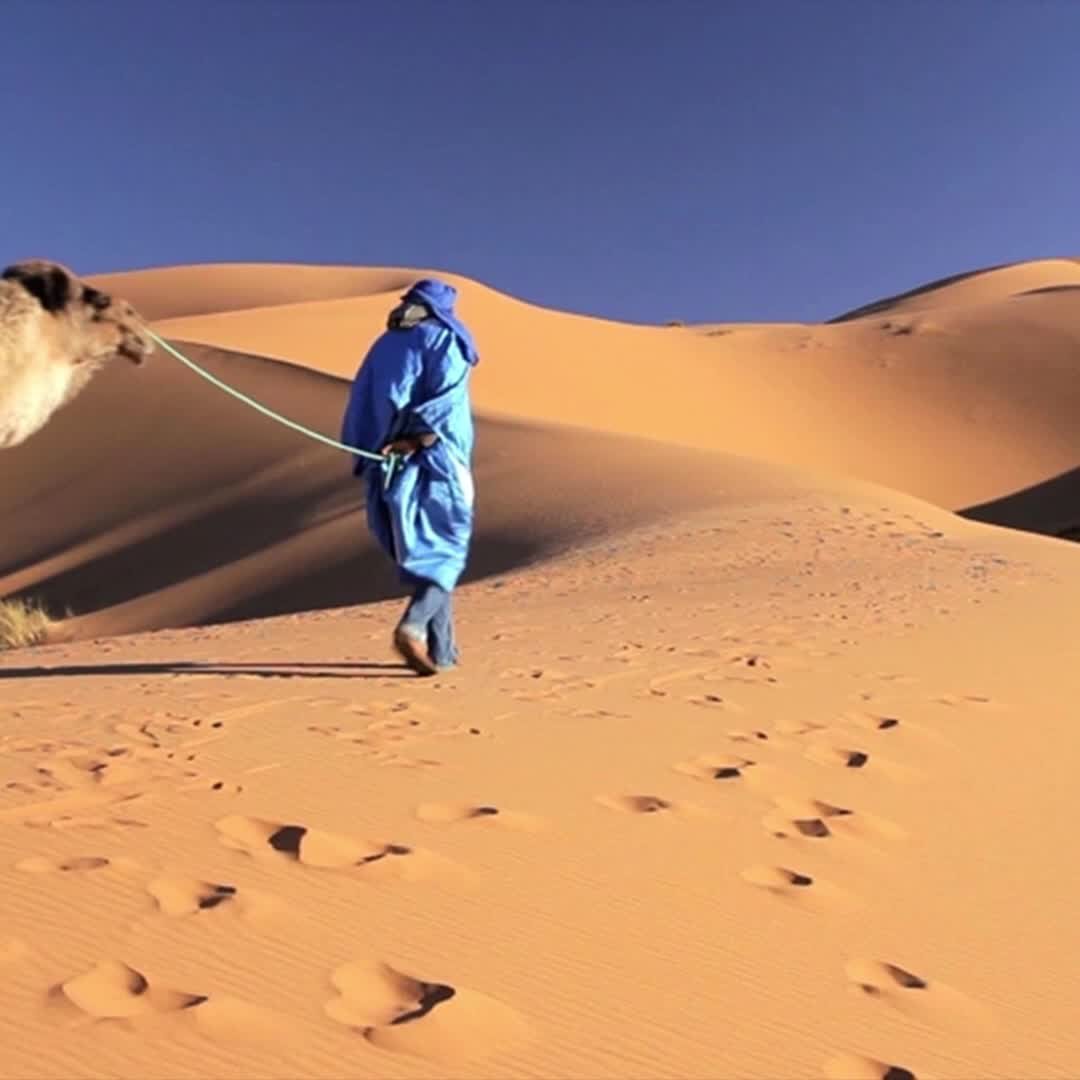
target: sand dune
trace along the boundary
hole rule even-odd
[[[1048,291],[1069,290],[1080,286],[1080,259],[1047,259],[1001,266],[959,274],[924,285],[896,296],[876,301],[829,321],[835,323],[885,314],[898,314],[999,302]]]
[[[942,298],[949,319],[887,328],[866,318],[839,326],[750,328],[705,338],[675,330],[632,327],[543,311],[458,279],[486,347],[474,394],[481,417],[479,479],[485,504],[472,572],[479,578],[573,545],[592,535],[690,508],[708,509],[739,472],[731,454],[820,474],[842,474],[900,489],[993,522],[1062,535],[1080,523],[1071,483],[1043,484],[1075,462],[1080,442],[1073,425],[1080,318],[1067,292],[965,306]],[[345,457],[301,440],[219,393],[165,355],[137,379],[115,372],[28,446],[8,455],[15,481],[0,492],[0,512],[13,523],[4,540],[0,587],[6,595],[30,594],[74,615],[65,632],[82,636],[307,610],[385,598],[395,585],[366,536]],[[267,404],[321,431],[336,434],[350,372],[409,273],[308,268],[261,267],[248,278],[235,268],[215,268],[235,281],[222,295],[234,302],[265,304],[237,311],[165,319],[157,329]],[[127,290],[152,312],[206,303],[199,290],[186,291],[196,272],[183,267],[101,282]],[[1025,288],[1059,271],[1056,263],[994,271],[936,290],[947,295],[978,279],[997,296],[1001,274]],[[601,492],[635,513],[604,523],[594,511]],[[226,350],[240,347],[295,357],[279,364]],[[1015,367],[1025,355],[1033,360],[1018,388]],[[523,477],[536,498],[518,498]],[[369,296],[344,295],[367,286]]]
[[[1070,1023],[1080,992],[1066,940],[1078,867],[1071,853],[1072,667],[1056,629],[1077,600],[1072,545],[980,529],[911,503],[804,492],[662,523],[462,593],[461,611],[468,666],[448,681],[426,686],[383,666],[393,605],[37,650],[0,661],[5,714],[0,872],[7,893],[3,1032],[7,1073],[20,1076],[739,1077],[1070,1077],[1076,1049]]]
[[[479,527],[473,572],[458,601],[465,666],[446,679],[418,681],[394,664],[386,643],[398,604],[391,574],[366,538],[346,458],[266,422],[165,357],[143,372],[109,371],[39,435],[6,455],[0,499],[0,594],[24,593],[74,608],[66,642],[0,655],[0,883],[8,900],[0,941],[0,1075],[16,1077],[442,1078],[1031,1080],[1074,1076],[1080,984],[1068,945],[1080,864],[1073,852],[1074,649],[1063,629],[1080,598],[1076,545],[1019,530],[1067,531],[1075,520],[1077,313],[1065,260],[985,271],[833,325],[647,329],[547,312],[457,278],[485,355],[477,374]],[[335,268],[223,267],[140,272],[108,279],[213,372],[304,423],[335,435],[349,375],[408,273]]]
[[[1042,291],[1080,280],[1080,266],[1066,259],[981,273],[919,296],[927,310],[908,310],[901,301],[891,315],[832,324],[713,328],[712,333],[632,326],[542,310],[458,277],[463,311],[476,327],[488,361],[478,369],[474,396],[483,414],[571,425],[841,474],[899,489],[954,510],[982,504],[1052,478],[1077,464],[1080,441],[1073,419],[1080,407],[1080,309],[1070,291]],[[289,268],[261,268],[255,279],[273,297],[270,305],[225,313],[164,318],[157,329],[170,337],[283,360],[350,379],[407,272],[372,271],[375,284],[398,283],[388,291],[349,296],[352,272],[298,277],[297,299],[288,302]],[[150,311],[174,310],[187,280],[162,271],[136,295]],[[257,292],[255,283],[232,291],[250,303]],[[316,282],[330,294],[313,299]]]
[[[56,611],[72,610],[63,632],[79,636],[121,633],[363,603],[400,593],[392,569],[367,535],[358,486],[346,455],[299,438],[217,391],[178,364],[158,364],[145,380],[108,372],[88,392],[82,408],[65,410],[33,444],[10,452],[11,480],[0,494],[0,516],[11,523],[4,538],[0,593],[33,595]],[[738,496],[762,498],[771,490],[792,490],[797,473],[748,461],[697,453],[693,469],[684,451],[660,443],[503,419],[480,420],[476,469],[483,507],[469,577],[482,578],[667,515],[723,506]],[[342,381],[286,365],[192,345],[186,350],[227,381],[316,430],[337,434],[345,391]]]

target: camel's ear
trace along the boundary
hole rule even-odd
[[[71,300],[71,281],[69,275],[61,268],[53,266],[37,267],[28,267],[16,265],[6,269],[2,274],[3,279],[16,281],[38,300],[47,312],[57,312],[63,310]]]
[[[97,311],[103,311],[109,308],[112,303],[112,299],[109,295],[89,286],[85,286],[82,290],[81,295],[82,302],[93,308]]]

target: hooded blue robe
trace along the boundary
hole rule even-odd
[[[453,313],[454,288],[440,281],[421,281],[403,299],[423,301],[435,316],[409,329],[387,330],[375,341],[354,379],[342,427],[343,443],[376,452],[395,439],[432,433],[438,437],[433,445],[396,461],[394,467],[354,456],[354,472],[366,485],[367,524],[381,547],[397,563],[402,581],[410,586],[429,580],[449,591],[455,587],[465,568],[473,527],[474,486],[471,472],[474,432],[468,389],[469,376],[479,357],[472,336]]]

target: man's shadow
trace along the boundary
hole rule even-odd
[[[175,662],[112,663],[0,668],[0,680],[67,677],[171,675],[194,676],[251,676],[265,678],[373,679],[400,678],[416,678],[415,673],[402,664],[370,662],[254,662],[244,663],[179,661]]]

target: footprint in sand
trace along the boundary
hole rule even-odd
[[[866,731],[895,731],[901,727],[901,719],[896,716],[867,711],[851,711],[841,716],[841,723],[862,729]]]
[[[450,727],[434,730],[430,732],[430,737],[435,738],[450,738],[467,737],[471,738],[484,735],[486,733],[473,724],[467,722],[463,722]]]
[[[358,715],[376,715],[394,718],[398,722],[414,726],[424,726],[437,715],[433,708],[419,703],[411,697],[402,697],[390,701],[374,700],[361,705],[355,705],[350,711]]]
[[[563,714],[573,719],[584,720],[629,720],[633,718],[631,713],[602,708],[579,707],[567,709]]]
[[[241,794],[244,790],[243,785],[212,775],[208,777],[200,777],[178,787],[177,791],[182,792],[199,791],[211,794],[228,795],[234,795]]]
[[[18,794],[25,794],[34,795],[43,789],[44,785],[38,783],[21,781],[9,781],[4,784],[4,790],[14,792]]]
[[[786,736],[778,731],[772,732],[761,729],[750,728],[730,730],[726,735],[731,742],[748,747],[753,746],[763,747],[781,753],[788,753],[794,750],[795,746],[790,737]]]
[[[462,1061],[487,1057],[528,1039],[532,1031],[524,1018],[509,1006],[481,994],[444,983],[421,981],[398,971],[386,964],[370,965],[349,962],[332,972],[331,981],[339,996],[326,1003],[325,1011],[332,1019],[358,1031],[368,1041],[383,1050],[441,1062]]]
[[[116,745],[83,750],[67,750],[44,761],[36,768],[36,783],[38,787],[70,792],[116,791],[165,782],[178,785],[180,790],[188,790],[187,781],[196,781],[195,786],[200,786],[202,774],[192,766],[198,755],[184,750],[168,750],[159,743],[154,745]],[[218,778],[212,778],[205,783],[209,789]],[[227,781],[221,781],[222,789],[230,786]]]
[[[272,913],[278,905],[273,899],[264,894],[245,889],[240,891],[236,886],[178,875],[162,875],[148,882],[147,891],[153,899],[159,912],[170,917],[182,917],[211,911],[233,913],[244,918],[257,918]]]
[[[56,795],[43,801],[28,803],[0,810],[0,824],[20,823],[29,827],[62,828],[83,825],[111,825],[125,819],[127,806],[143,797],[143,793],[125,785],[116,788],[83,790]],[[107,807],[117,807],[123,805],[125,810],[102,812]]]
[[[528,680],[540,681],[546,678],[559,680],[569,678],[566,674],[557,671],[534,667],[526,668],[510,668],[503,671],[498,675],[499,679]]]
[[[108,726],[110,731],[125,738],[133,740],[135,744],[144,748],[156,749],[160,747],[160,742],[158,738],[151,730],[151,722],[116,721]]]
[[[24,822],[29,827],[41,828],[45,827],[57,830],[100,829],[108,830],[138,828],[149,828],[148,823],[132,817],[115,815],[62,814],[55,817]]]
[[[281,1028],[282,1019],[249,1003],[225,996],[211,998],[205,995],[179,991],[151,983],[141,972],[119,961],[108,959],[88,971],[51,987],[46,994],[46,1007],[55,1019],[68,1026],[81,1026],[87,1023],[119,1022],[138,1030],[172,1020],[192,1024],[204,1034],[220,1040],[251,1039],[262,1041],[272,1039]]]
[[[421,715],[416,715],[417,707],[411,702],[375,703],[364,706],[356,706],[347,711],[359,717],[374,718],[361,729],[334,724],[310,724],[308,731],[364,748],[385,753],[422,739],[481,735],[480,730],[472,725],[462,723],[449,727],[436,727],[426,709]]]
[[[394,843],[379,841],[363,841],[298,825],[235,815],[219,819],[215,824],[223,845],[256,857],[273,855],[314,868],[343,871],[358,870],[375,879],[387,878],[417,880],[426,877],[443,861],[433,853]]]
[[[176,742],[175,737],[197,735],[194,745],[205,741],[205,731],[206,722],[201,718],[176,717],[168,714],[139,722],[119,721],[110,728],[115,733],[132,740],[138,749],[136,753],[158,752],[165,753],[167,746],[186,747],[190,742]],[[222,721],[213,721],[218,730],[224,726]]]
[[[139,870],[138,864],[133,860],[122,858],[109,858],[102,856],[75,856],[63,858],[54,858],[42,856],[34,856],[22,860],[15,865],[15,869],[28,873],[82,873],[105,869],[111,866],[124,871]]]
[[[542,818],[516,811],[507,810],[488,803],[423,803],[416,807],[414,813],[419,820],[436,824],[473,823],[523,831],[538,832],[546,827],[546,821]]]
[[[106,754],[88,754],[80,752],[69,753],[46,760],[37,766],[39,776],[65,790],[92,788],[97,786],[106,787],[124,784],[145,779],[145,769],[138,766],[130,759],[109,759]]]
[[[609,808],[632,814],[653,814],[675,810],[675,804],[670,801],[655,795],[605,795],[596,797],[599,803]]]
[[[378,749],[370,755],[370,760],[375,764],[388,767],[415,769],[431,769],[441,767],[442,762],[438,759],[402,754],[392,750]]]
[[[140,972],[119,961],[105,960],[89,971],[53,986],[47,993],[47,1004],[70,1013],[72,1009],[95,1020],[132,1018],[148,1014],[177,1012],[201,1005],[209,999],[204,995],[182,992],[151,984]]]
[[[703,754],[689,761],[678,763],[672,766],[675,771],[702,781],[725,783],[737,782],[744,779],[750,771],[757,766],[757,761],[738,755],[714,754]]]
[[[850,769],[862,769],[868,766],[870,762],[870,753],[862,749],[819,744],[811,747],[806,751],[806,757],[810,760],[820,764],[846,767]]]
[[[509,691],[514,700],[526,702],[540,702],[563,699],[567,695],[595,689],[612,678],[591,678],[580,676],[540,672],[530,676],[529,681],[536,680],[535,685]]]
[[[783,797],[774,797],[775,809],[763,818],[764,828],[775,838],[785,840],[792,839],[816,842],[836,837],[862,840],[903,838],[904,834],[900,828],[879,818],[821,800]]]
[[[781,685],[781,681],[774,672],[778,665],[776,659],[756,651],[737,651],[724,658],[724,667],[706,673],[702,678],[707,682],[736,682],[753,685],[774,686]]]
[[[376,737],[358,730],[352,729],[347,730],[337,725],[308,725],[307,730],[312,733],[319,734],[337,740],[359,746],[376,747],[380,744],[380,740]]]
[[[355,748],[351,753],[367,757],[378,764],[390,764],[402,767],[435,767],[441,764],[439,760],[414,756],[400,752],[402,748],[411,743],[415,743],[419,738],[447,734],[443,732],[426,732],[419,734],[410,729],[404,729],[385,721],[379,721],[363,730],[347,729],[338,726],[310,725],[308,731],[335,739]]]
[[[3,740],[3,750],[22,754],[31,753],[37,755],[54,755],[66,750],[85,749],[85,744],[77,740],[61,743],[53,740],[31,739],[18,739],[14,740]]]
[[[750,883],[774,891],[792,895],[795,890],[813,887],[815,883],[812,876],[783,867],[757,865],[740,872],[743,879]]]
[[[728,738],[733,742],[746,744],[763,743],[770,741],[770,735],[766,732],[762,730],[735,730],[728,733]]]
[[[900,1065],[891,1065],[876,1059],[860,1055],[845,1053],[831,1058],[825,1063],[823,1074],[826,1080],[919,1080],[915,1073]]]
[[[835,726],[838,733],[851,729],[860,733],[854,736],[843,734],[843,738],[853,737],[859,740],[866,739],[865,733],[871,733],[871,738],[876,740],[879,736],[888,739],[898,738],[902,741],[913,736],[923,741],[928,740],[940,744],[944,738],[941,732],[901,717],[895,713],[876,710],[855,709],[844,713],[837,720]]]
[[[410,741],[422,735],[428,734],[429,725],[424,721],[414,716],[404,714],[400,716],[392,716],[370,722],[365,728],[366,732],[385,741]]]
[[[226,727],[226,717],[231,717],[239,710],[229,710],[227,713],[167,722],[161,725],[161,730],[171,736],[194,736],[180,745],[187,747],[218,740]],[[255,711],[255,707],[240,710],[241,713]],[[266,707],[263,703],[256,708],[261,709]]]
[[[979,694],[969,694],[945,693],[933,699],[934,703],[955,708],[971,708],[993,710],[1002,710],[1008,707],[987,696]]]
[[[917,677],[901,673],[891,672],[869,672],[861,676],[862,678],[873,679],[898,685],[909,685],[919,682]]]
[[[653,794],[606,794],[596,796],[595,801],[601,805],[619,812],[632,815],[648,815],[666,817],[702,817],[711,816],[708,810],[695,804],[672,800]]]
[[[319,709],[340,708],[347,708],[351,703],[348,699],[344,698],[328,697],[313,697],[300,700],[296,703]]]
[[[927,1023],[935,1023],[946,1017],[976,1022],[985,1019],[985,1010],[961,992],[889,962],[856,957],[846,964],[844,973],[857,993],[887,1005],[911,1017]]]
[[[780,734],[796,737],[825,731],[827,727],[824,723],[796,718],[789,718],[778,721],[774,729]]]
[[[808,747],[805,753],[807,759],[823,766],[843,768],[849,770],[871,772],[888,776],[891,781],[912,783],[916,782],[922,777],[918,771],[883,757],[875,750],[859,744],[841,744],[819,741]]]
[[[817,876],[784,866],[774,866],[759,864],[744,869],[740,874],[743,880],[786,902],[793,902],[810,910],[823,910],[850,909],[856,905],[854,897],[848,892]]]
[[[719,694],[712,693],[701,695],[691,696],[686,699],[688,703],[697,706],[740,714],[746,712],[745,707]]]
[[[177,745],[182,747],[193,746],[215,741],[222,737],[223,732],[232,721],[245,719],[282,705],[282,699],[270,699],[242,704],[196,716],[167,712],[141,724],[124,723],[123,727],[118,724],[114,730],[121,734],[132,735],[136,734],[153,745],[160,747],[164,737],[188,737]]]

